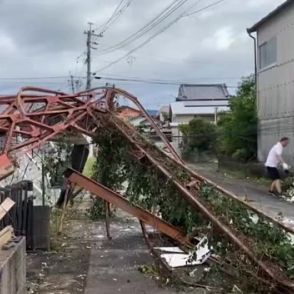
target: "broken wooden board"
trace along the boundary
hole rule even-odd
[[[11,240],[14,234],[14,231],[12,226],[8,226],[6,227],[0,231],[0,248],[3,248],[1,247],[7,243],[7,242]]]
[[[11,208],[13,207],[15,203],[11,198],[7,197],[0,205],[0,220],[2,220],[2,219]]]

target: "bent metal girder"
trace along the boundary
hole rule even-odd
[[[182,245],[189,247],[193,246],[191,245],[188,238],[182,231],[146,210],[136,205],[131,203],[124,197],[120,194],[106,187],[99,183],[94,181],[78,172],[70,168],[64,173],[71,185],[77,185],[82,188],[90,192],[97,197],[102,199],[112,204],[142,221],[147,224],[158,230],[162,233],[177,241]]]
[[[186,184],[175,180],[170,172],[147,150],[138,143],[135,138],[135,130],[115,116],[116,105],[115,101],[117,97],[121,96],[130,100],[139,108],[161,138],[175,163],[185,168],[191,175],[191,182],[209,183],[228,196],[238,201],[237,196],[232,194],[197,174],[190,171],[179,157],[166,138],[161,132],[153,120],[144,109],[136,97],[120,89],[103,87],[71,95],[60,92],[28,87],[23,89],[15,96],[0,96],[0,108],[2,112],[0,116],[0,138],[2,144],[0,158],[0,179],[5,177],[12,172],[15,164],[14,160],[20,152],[25,152],[41,146],[47,141],[57,139],[62,134],[69,132],[75,134],[82,134],[94,137],[99,127],[99,121],[97,117],[103,113],[108,114],[108,118],[112,119],[114,125],[153,165],[174,182],[176,186],[186,200],[196,209],[200,211],[236,245],[272,280],[293,290],[294,283],[286,279],[282,280],[276,276],[275,271],[269,266],[257,258],[251,249],[238,238],[237,233],[225,224],[202,202],[198,199],[197,194],[193,193],[188,189]]]

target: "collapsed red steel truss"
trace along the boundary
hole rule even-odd
[[[172,154],[176,160],[180,162],[181,160],[168,141],[148,114],[139,102],[137,98],[122,90],[118,89],[103,87],[92,90],[70,95],[60,92],[30,87],[22,89],[16,96],[4,96],[0,97],[0,106],[2,110],[0,116],[0,135],[1,143],[0,164],[1,168],[0,175],[0,179],[5,177],[13,171],[13,155],[18,151],[25,152],[41,146],[47,141],[56,139],[65,132],[76,134],[83,134],[93,137],[97,128],[96,122],[94,118],[97,112],[115,111],[115,100],[119,95],[130,100],[139,108],[149,121],[157,133],[165,143],[167,148]]]
[[[93,137],[97,135],[96,131],[99,127],[97,117],[102,112],[112,113],[116,108],[115,99],[121,96],[133,102],[139,108],[149,121],[159,136],[164,142],[173,159],[181,166],[185,168],[191,175],[191,184],[198,181],[210,183],[218,190],[240,202],[236,196],[204,178],[192,171],[184,164],[161,131],[136,98],[130,94],[120,89],[104,87],[71,95],[59,92],[29,87],[23,89],[15,96],[4,96],[0,97],[0,136],[1,143],[0,164],[0,179],[5,177],[12,172],[15,164],[13,161],[16,159],[19,153],[25,152],[41,146],[47,141],[56,139],[65,132],[73,134],[75,136],[82,134]],[[209,219],[226,235],[269,277],[277,282],[293,290],[294,284],[292,281],[277,278],[273,269],[269,267],[262,261],[257,259],[251,249],[244,244],[231,229],[225,225],[204,205],[189,191],[189,187],[175,180],[170,173],[133,139],[131,134],[126,133],[125,130],[114,122],[114,124],[137,148],[137,150],[147,157],[149,161],[155,165],[164,174],[171,179],[187,201],[196,209],[201,210],[204,215]],[[249,204],[242,203],[246,206]]]

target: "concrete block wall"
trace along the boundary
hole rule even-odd
[[[7,250],[0,250],[0,294],[26,294],[26,243],[23,237],[21,241],[11,248]]]

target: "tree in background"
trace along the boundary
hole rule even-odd
[[[239,160],[247,161],[256,159],[257,153],[257,123],[256,100],[255,80],[253,74],[250,77],[244,78],[238,88],[236,96],[230,99],[230,106],[231,112],[227,113],[221,114],[218,126],[218,149],[219,153]]]
[[[211,152],[215,150],[215,146],[217,135],[216,126],[209,121],[199,118],[195,118],[189,122],[189,124],[179,126],[180,130],[183,135],[182,148],[182,153],[184,157],[197,153],[200,154],[204,152]]]

